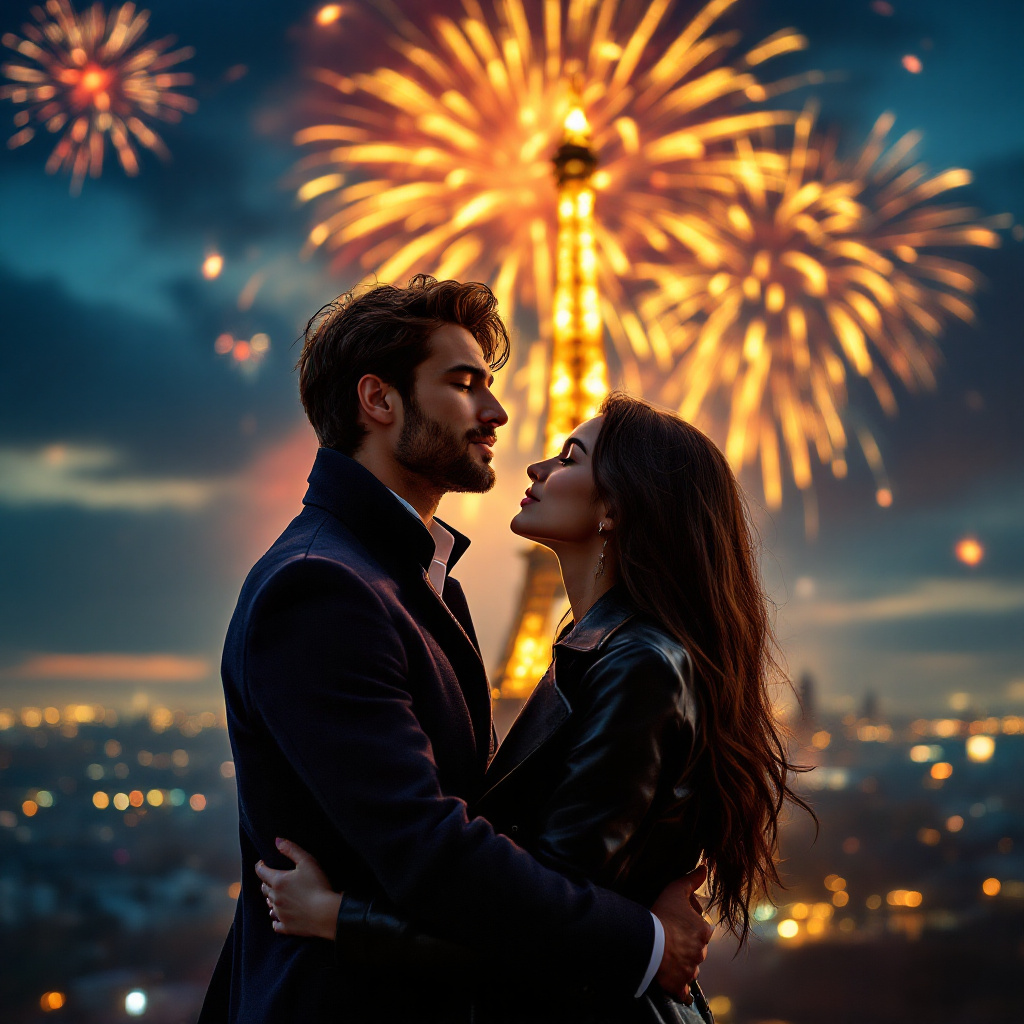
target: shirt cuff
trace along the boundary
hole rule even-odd
[[[652,913],[651,915],[654,926],[654,942],[650,961],[639,987],[635,994],[634,998],[640,998],[644,993],[653,980],[661,964],[665,947],[665,935],[664,928],[657,916]]]

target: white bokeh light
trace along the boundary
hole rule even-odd
[[[147,998],[145,993],[140,990],[133,990],[126,995],[125,1000],[125,1010],[129,1016],[140,1016],[144,1014],[147,1006]]]

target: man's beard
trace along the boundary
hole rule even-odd
[[[487,492],[495,484],[495,472],[488,464],[478,462],[469,446],[475,441],[490,441],[495,436],[491,430],[476,430],[461,438],[448,424],[427,417],[411,397],[405,404],[406,412],[402,430],[395,451],[395,459],[405,468],[447,492]]]

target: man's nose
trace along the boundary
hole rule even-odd
[[[497,427],[506,424],[509,418],[507,413],[504,408],[496,398],[489,392],[489,397],[481,411],[480,416],[483,421],[492,424]]]

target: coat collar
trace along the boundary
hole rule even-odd
[[[302,504],[323,508],[340,519],[377,555],[395,555],[401,562],[415,561],[425,570],[429,569],[435,548],[434,541],[426,527],[409,513],[382,482],[358,462],[330,448],[320,447],[308,479],[309,486]],[[454,535],[455,543],[447,564],[449,572],[469,546],[470,540],[447,524],[436,520]]]
[[[605,594],[590,608],[577,625],[566,629],[554,646],[554,661],[528,700],[492,759],[486,773],[485,790],[480,802],[517,770],[520,766],[555,735],[573,713],[573,697],[558,681],[558,673],[568,671],[570,680],[575,673],[565,659],[567,652],[592,652],[601,649],[619,629],[635,616],[635,612],[627,602],[624,588],[617,586]]]
[[[556,656],[560,648],[580,652],[587,652],[600,649],[606,644],[613,634],[636,614],[627,602],[625,591],[621,585],[617,585],[600,597],[584,615],[580,622],[572,626],[560,636],[554,647]]]

